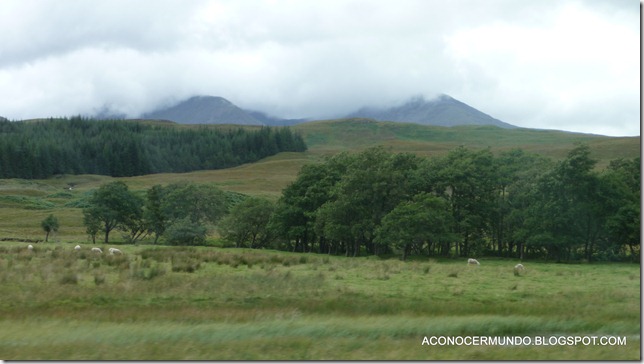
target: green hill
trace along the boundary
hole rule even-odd
[[[343,151],[360,150],[371,146],[380,145],[391,147],[393,151],[412,152],[421,155],[441,155],[460,145],[475,149],[490,147],[493,152],[517,148],[556,159],[563,158],[575,143],[587,143],[593,152],[592,157],[599,160],[599,167],[603,168],[610,160],[620,158],[634,158],[640,155],[640,137],[614,137],[549,130],[542,130],[519,128],[509,129],[492,126],[456,126],[452,127],[426,126],[410,123],[388,122],[379,122],[369,119],[357,118],[311,122],[297,125],[292,128],[303,136],[311,153],[327,155]]]

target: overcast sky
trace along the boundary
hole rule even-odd
[[[640,135],[640,3],[633,0],[335,0],[233,0],[229,1],[165,0],[1,0],[0,5],[0,115],[13,120],[39,117],[89,114],[106,107],[132,117],[194,95],[222,96],[240,107],[261,110],[280,117],[331,117],[351,112],[363,106],[392,106],[418,94],[430,98],[443,92],[498,119],[522,127],[556,129],[610,135]]]

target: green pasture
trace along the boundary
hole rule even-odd
[[[88,250],[93,246],[84,244],[78,253],[70,243],[40,243],[30,252],[24,243],[1,243],[0,249],[0,358],[7,360],[195,360],[278,359],[283,360],[350,359],[425,360],[437,359],[538,360],[578,359],[587,360],[640,360],[640,273],[639,264],[577,265],[524,262],[527,271],[520,276],[513,275],[514,260],[481,260],[481,266],[468,266],[462,259],[438,261],[423,259],[408,261],[372,257],[348,258],[321,255],[204,247],[119,246],[125,255],[94,254]],[[579,336],[614,336],[626,339],[626,345],[614,346],[433,346],[421,345],[425,336],[518,336],[522,337]],[[106,253],[108,246],[99,245]]]

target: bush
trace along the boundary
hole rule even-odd
[[[206,233],[207,231],[205,227],[197,223],[195,223],[186,218],[184,218],[169,226],[164,235],[168,244],[173,245],[199,245],[204,243],[206,238]]]
[[[172,258],[172,272],[182,272],[193,273],[199,269],[201,265],[200,262],[194,259],[178,258]]]
[[[94,282],[97,286],[105,283],[105,275],[101,274],[95,274],[94,277]]]
[[[156,277],[164,275],[166,272],[165,268],[164,268],[158,264],[150,265],[147,269],[141,264],[137,264],[132,266],[130,270],[130,277],[143,280],[151,280]]]
[[[79,278],[77,274],[73,272],[66,272],[61,278],[60,283],[63,284],[77,284],[79,280]]]

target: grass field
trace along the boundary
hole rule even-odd
[[[426,360],[431,359],[530,359],[639,360],[640,356],[640,265],[568,265],[524,262],[528,271],[520,277],[512,274],[513,260],[484,260],[475,268],[460,260],[435,261],[426,259],[404,262],[373,257],[351,258],[278,252],[200,247],[182,248],[143,246],[121,246],[124,256],[94,255],[87,244],[77,253],[70,244],[38,244],[31,253],[24,243],[4,243],[0,248],[0,359],[120,360],[159,359],[171,360],[302,359]],[[614,336],[626,339],[626,345],[527,346],[433,346],[421,345],[425,336],[492,336],[505,337]]]

